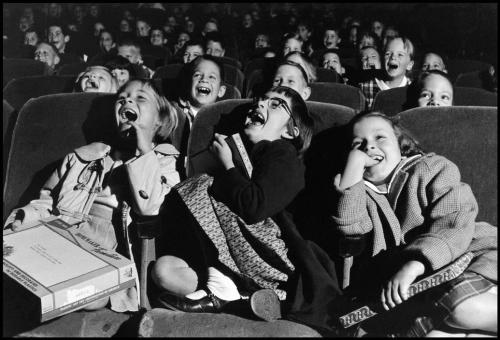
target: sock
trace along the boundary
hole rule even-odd
[[[208,267],[208,276],[207,287],[214,295],[223,300],[232,301],[240,299],[241,297],[235,284],[230,278],[222,273],[218,270],[213,267]],[[189,294],[185,296],[187,298],[196,300],[202,298],[208,294],[203,290],[199,290]]]

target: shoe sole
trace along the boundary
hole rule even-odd
[[[280,301],[277,295],[273,290],[269,289],[263,289],[253,293],[250,298],[250,305],[253,312],[256,316],[266,321],[274,321],[281,318],[281,308]]]

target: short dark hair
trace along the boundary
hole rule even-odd
[[[128,37],[120,40],[117,45],[120,47],[121,46],[133,46],[139,49],[139,50],[141,49],[140,44],[137,39],[133,38],[128,38]]]
[[[206,34],[205,39],[205,46],[207,45],[209,41],[219,42],[222,48],[224,49],[226,45],[225,37],[219,32],[217,31],[213,32],[210,32]]]
[[[70,35],[70,33],[66,26],[66,25],[61,22],[51,22],[47,27],[47,31],[46,29],[47,35],[47,39],[48,37],[49,31],[51,27],[58,27],[60,28],[63,35],[66,36]]]
[[[417,141],[406,128],[402,126],[397,116],[388,116],[383,113],[376,111],[366,111],[358,114],[352,118],[348,124],[350,128],[351,135],[355,124],[367,118],[374,117],[380,118],[388,122],[391,126],[397,138],[401,153],[402,156],[408,157],[419,154],[423,154],[425,153]]]
[[[314,121],[309,112],[306,103],[300,94],[292,88],[285,86],[277,86],[272,88],[266,92],[273,91],[282,94],[291,99],[291,112],[293,119],[289,119],[289,128],[293,128],[293,122],[294,120],[299,131],[299,135],[294,137],[291,141],[297,150],[299,157],[302,158],[309,147],[312,139],[314,126]]]

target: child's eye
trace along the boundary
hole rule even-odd
[[[420,94],[420,98],[429,98],[430,96],[431,95],[427,92],[423,92]]]
[[[376,140],[379,140],[387,138],[386,137],[381,135],[377,135],[379,136],[376,136]]]
[[[447,95],[443,95],[440,97],[444,100],[450,100],[450,97]]]

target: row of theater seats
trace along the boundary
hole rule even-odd
[[[40,188],[65,155],[79,146],[95,141],[109,142],[113,135],[114,125],[113,109],[115,96],[111,94],[89,93],[68,93],[48,95],[29,100],[22,108],[15,123],[8,160],[4,185],[3,222],[13,208],[26,204],[37,196]],[[463,180],[471,185],[480,207],[478,219],[497,224],[497,107],[456,107],[415,108],[398,114],[402,122],[415,136],[425,149],[444,155],[456,163],[460,169]],[[308,101],[307,105],[315,121],[314,137],[310,148],[305,156],[306,174],[306,189],[297,197],[296,222],[304,237],[327,242],[321,245],[334,254],[339,254],[338,249],[324,236],[325,228],[328,229],[327,206],[333,175],[338,172],[343,164],[348,140],[342,137],[347,133],[345,125],[356,113],[354,109],[340,105]],[[250,99],[232,99],[222,101],[201,109],[195,118],[188,144],[188,175],[217,172],[218,164],[206,150],[213,138],[213,133],[217,132],[229,135],[240,130]],[[146,269],[149,263],[155,260],[154,238],[142,243],[141,266]],[[143,307],[150,309],[147,295],[148,279],[141,269],[141,296]]]
[[[113,107],[115,96],[110,94],[74,93],[66,93],[43,96],[29,101],[21,110],[14,125],[6,173],[4,192],[4,219],[6,213],[19,204],[25,204],[34,197],[44,181],[57,162],[67,153],[79,146],[98,140],[106,141],[113,135],[114,127]],[[445,108],[414,108],[398,114],[405,125],[428,150],[443,154],[457,163],[462,171],[464,181],[471,184],[480,203],[480,216],[496,224],[496,202],[491,202],[496,195],[497,167],[497,107],[457,106]],[[219,132],[226,134],[236,132],[241,125],[250,99],[233,99],[219,102],[202,109],[196,117],[188,146],[189,160],[188,174],[194,174],[204,170],[196,156],[208,146],[216,126]],[[320,134],[326,129],[345,124],[356,113],[354,109],[340,105],[309,101],[307,104],[315,120],[315,134]],[[332,140],[322,143],[325,150],[336,148]]]
[[[220,57],[219,59],[224,66],[225,82],[236,87],[243,96],[249,98],[255,91],[255,87],[264,80],[264,74],[269,74],[275,63],[274,59],[261,58],[250,61],[243,70],[240,62],[234,59],[226,57]],[[482,61],[468,60],[449,60],[448,65],[450,78],[455,82],[455,86],[464,87],[476,87],[486,89],[491,87],[488,71],[491,65]],[[12,79],[26,76],[43,75],[47,74],[47,67],[41,62],[29,59],[12,59],[3,59],[3,87]],[[154,78],[166,78],[170,79],[175,78],[178,74],[183,64],[170,64],[161,66],[150,65],[151,68],[155,70]],[[317,68],[317,82],[339,82],[339,75],[333,70],[329,70],[321,68]],[[71,75],[75,76],[79,73],[84,70],[87,65],[84,63],[62,65],[58,71],[58,75]]]

